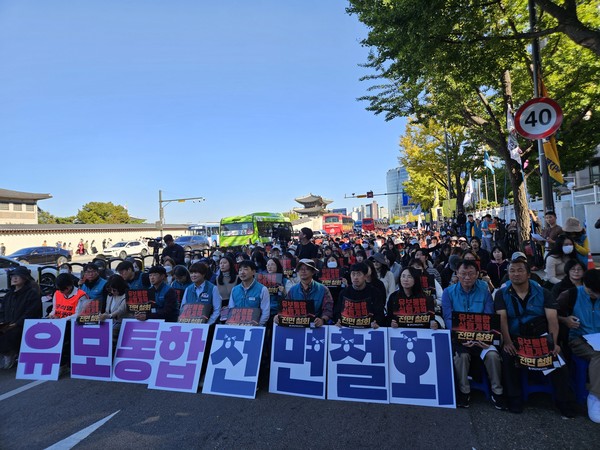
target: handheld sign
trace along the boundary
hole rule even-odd
[[[430,321],[434,319],[434,303],[433,298],[429,297],[425,298],[412,298],[408,299],[404,298],[400,298],[394,303],[392,311],[395,319],[398,323],[399,327],[424,328],[430,328]]]
[[[202,324],[207,323],[212,313],[213,307],[211,303],[187,303],[183,305],[183,306],[180,314],[178,318],[178,322],[183,323],[195,323]]]
[[[285,278],[289,278],[293,277],[294,270],[292,267],[292,260],[289,258],[285,258],[285,257],[280,259],[284,272]]]
[[[342,326],[354,328],[371,328],[372,314],[369,313],[366,299],[359,301],[354,300],[343,297],[343,307],[340,320]]]
[[[279,273],[268,273],[266,274],[257,274],[257,281],[262,284],[268,289],[269,295],[277,295],[279,288],[283,282],[283,274]]]
[[[279,314],[279,325],[286,327],[310,327],[310,322],[314,321],[315,316],[314,307],[314,302],[305,300],[293,300],[285,299],[280,302]]]
[[[530,100],[520,107],[515,116],[515,127],[517,132],[524,137],[532,140],[545,138],[555,133],[562,123],[563,117],[562,108],[553,100],[545,97],[535,98]]]
[[[452,312],[452,333],[454,342],[462,343],[476,341],[489,345],[499,345],[501,333],[500,322],[500,318],[498,314],[487,314],[459,312]]]
[[[241,307],[237,308],[233,308],[229,310],[229,316],[226,322],[227,325],[257,326],[259,323],[261,312],[260,308]]]
[[[76,320],[78,324],[83,324],[98,323],[100,320],[100,300],[80,299],[80,310]]]
[[[155,302],[155,291],[146,289],[132,289],[127,292],[127,296],[126,300],[127,308],[130,313],[143,312],[151,312],[153,305]]]
[[[341,287],[342,281],[341,272],[339,268],[324,268],[321,272],[320,281],[324,286],[331,287]]]
[[[553,356],[550,343],[548,339],[548,335],[537,337],[518,337],[516,342],[517,350],[517,361],[520,366],[533,370],[544,370],[551,369],[559,365],[557,358]]]

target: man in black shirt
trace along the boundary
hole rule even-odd
[[[299,240],[300,238],[300,243],[297,248],[296,255],[300,261],[300,259],[311,259],[315,260],[318,256],[318,247],[311,240],[313,236],[313,232],[309,227],[305,227],[300,230]]]
[[[363,262],[352,265],[350,269],[351,284],[340,292],[339,296],[339,300],[335,306],[334,313],[334,323],[340,326],[349,325],[353,321],[360,322],[363,317],[368,315],[371,318],[370,323],[371,328],[377,328],[385,325],[385,295],[377,289],[367,283],[368,266]],[[366,313],[357,315],[354,313],[357,311],[362,311]]]
[[[162,252],[161,259],[163,262],[165,257],[170,257],[174,260],[177,265],[185,265],[185,253],[184,249],[180,245],[175,243],[172,235],[168,234],[164,236],[164,241],[166,245]]]

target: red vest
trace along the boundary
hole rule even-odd
[[[74,315],[76,310],[77,305],[79,301],[82,297],[86,297],[86,293],[82,290],[78,289],[76,293],[71,297],[67,298],[63,293],[57,290],[55,293],[56,303],[54,310],[54,315],[58,318],[62,318]]]

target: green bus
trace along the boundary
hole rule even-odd
[[[220,224],[220,235],[219,243],[221,247],[231,247],[242,246],[252,244],[269,242],[283,233],[287,236],[291,236],[292,226],[290,219],[279,213],[258,212],[243,216],[234,216],[221,219]]]

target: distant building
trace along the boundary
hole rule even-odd
[[[326,206],[332,202],[332,200],[325,199],[322,197],[311,193],[306,196],[302,197],[295,198],[295,201],[301,204],[303,208],[294,208],[294,211],[302,216],[313,217],[321,216],[323,214],[327,212]]]
[[[0,189],[0,224],[38,224],[38,212],[37,201],[47,199],[53,197],[49,194],[29,193],[4,189]]]
[[[401,166],[388,170],[386,174],[386,181],[388,196],[388,210],[390,215],[401,215],[403,206],[407,206],[407,196],[403,194],[405,182],[409,181],[409,175],[405,167]]]
[[[364,206],[365,210],[365,214],[364,217],[376,219],[379,219],[379,209],[377,201],[373,201],[373,202]]]

